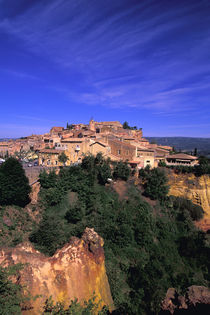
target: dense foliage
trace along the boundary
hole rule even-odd
[[[68,240],[71,235],[80,237],[86,226],[92,227],[105,239],[105,251],[107,272],[116,309],[115,314],[153,314],[158,312],[160,308],[160,302],[169,287],[174,287],[180,292],[192,284],[201,285],[208,285],[210,279],[209,274],[210,265],[209,261],[210,251],[208,235],[196,229],[192,220],[199,219],[202,215],[202,209],[193,207],[191,203],[180,198],[166,197],[167,187],[165,175],[159,170],[145,170],[145,174],[141,174],[147,184],[145,188],[152,198],[161,200],[161,206],[157,200],[152,207],[142,199],[140,190],[130,182],[126,184],[128,188],[126,198],[120,201],[114,187],[119,183],[112,183],[105,186],[105,180],[100,179],[110,177],[108,163],[100,155],[95,158],[88,155],[83,161],[82,165],[62,169],[58,175],[54,173],[48,174],[44,173],[40,175],[41,191],[40,195],[46,208],[43,218],[31,235],[31,239],[38,248],[47,254],[51,255]],[[51,199],[45,197],[52,193],[52,188],[60,197],[52,203]]]
[[[5,268],[0,267],[0,314],[3,315],[20,315],[21,313],[20,303],[24,300],[23,299],[21,292],[21,287],[17,284],[13,283],[9,278],[15,274],[21,267],[20,265],[16,265],[16,266]]]
[[[127,164],[128,163],[124,162],[121,161],[116,163],[114,168],[113,175],[114,178],[117,179],[127,180],[129,177],[130,173],[130,169]]]
[[[29,201],[29,194],[31,190],[28,179],[26,176],[21,164],[16,159],[11,157],[7,159],[4,163],[0,165],[0,205],[12,205],[25,206]]]
[[[167,178],[163,170],[162,170],[158,168],[151,169],[148,165],[145,169],[141,169],[139,172],[139,176],[143,179],[144,195],[150,198],[150,199],[164,201],[167,197],[167,193],[168,195],[169,188],[167,184]]]

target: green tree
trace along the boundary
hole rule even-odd
[[[127,121],[126,120],[123,124],[123,129],[130,129],[130,127]]]
[[[36,244],[38,249],[43,251],[49,255],[53,255],[57,249],[65,244],[69,238],[69,234],[65,232],[65,225],[63,221],[58,217],[45,214],[38,227],[30,236],[30,241]]]
[[[119,163],[118,161],[114,167],[113,176],[115,179],[119,179],[118,178],[126,181],[127,180],[128,180],[130,173],[130,169],[127,163],[125,162],[120,161]]]
[[[24,206],[30,201],[29,194],[31,190],[28,179],[25,174],[25,172],[20,163],[16,159],[11,157],[6,160],[0,167],[0,204],[3,205],[12,205],[12,204],[20,206]]]
[[[64,152],[62,152],[58,157],[59,162],[63,163],[64,167],[66,163],[68,159],[68,158]]]
[[[57,182],[57,176],[54,170],[53,170],[48,173],[47,173],[45,169],[44,171],[40,172],[39,177],[39,181],[42,188],[52,188],[56,186]]]
[[[160,200],[164,200],[168,194],[169,188],[167,184],[167,178],[163,170],[157,169],[159,168],[153,168],[148,174],[146,178],[146,181],[144,185],[144,194],[150,198],[156,200],[156,199]]]

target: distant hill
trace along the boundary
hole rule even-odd
[[[8,141],[16,138],[0,138],[0,142],[4,141]]]
[[[146,137],[150,142],[154,142],[160,145],[166,145],[174,147],[177,151],[195,152],[194,151],[194,149],[197,148],[197,151],[199,155],[203,155],[210,156],[210,138],[203,138],[183,137]]]

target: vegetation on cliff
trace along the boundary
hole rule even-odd
[[[5,268],[0,267],[0,314],[3,315],[11,314],[12,315],[20,315],[21,313],[21,309],[20,305],[23,300],[23,297],[21,291],[21,286],[12,282],[10,278],[22,267],[20,265],[16,265],[11,267]]]
[[[96,158],[87,156],[81,165],[61,169],[59,174],[43,172],[40,176],[41,191],[40,196],[43,209],[43,218],[35,227],[29,238],[37,248],[46,254],[51,255],[68,241],[71,236],[79,236],[87,226],[93,228],[104,238],[105,246],[106,267],[113,298],[116,307],[115,314],[153,314],[159,312],[161,302],[169,287],[175,287],[179,293],[192,285],[208,285],[210,280],[209,273],[210,265],[209,261],[210,251],[209,235],[197,230],[192,221],[198,219],[202,216],[202,208],[194,206],[192,203],[181,198],[167,197],[168,188],[165,174],[160,170],[148,170],[141,174],[145,194],[154,200],[147,204],[141,190],[134,185],[134,181],[130,179],[127,184],[128,189],[125,198],[119,198],[114,186],[118,183],[105,184],[107,179],[111,177],[116,170],[116,165],[113,171],[110,165],[110,161],[104,160],[100,154]],[[118,172],[117,178],[126,179],[125,172],[126,166],[117,164]],[[58,312],[54,314],[64,314]]]
[[[93,227],[105,240],[106,267],[117,314],[144,314],[157,313],[160,308],[160,302],[169,287],[175,287],[179,292],[192,284],[207,285],[209,281],[209,268],[208,255],[210,255],[209,246],[206,234],[196,229],[193,223],[193,219],[199,219],[202,214],[202,208],[194,209],[192,203],[179,198],[171,197],[166,197],[167,191],[167,185],[165,176],[160,170],[148,172],[144,179],[146,186],[147,196],[161,200],[161,204],[157,200],[152,207],[144,200],[139,189],[130,180],[128,188],[126,199],[120,200],[114,188],[115,184],[104,185],[105,180],[100,182],[100,170],[106,169],[107,178],[110,177],[109,161],[104,161],[101,156],[96,159],[90,156],[84,160],[81,166],[76,166],[66,169],[62,169],[58,175],[53,173],[40,175],[40,181],[42,186],[40,195],[45,208],[43,219],[31,235],[31,239],[40,250],[51,255],[68,240],[71,235],[80,236],[86,226]],[[53,204],[47,196],[52,188],[59,196],[58,200]]]

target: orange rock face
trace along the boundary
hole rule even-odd
[[[203,219],[198,222],[197,221],[195,225],[206,231],[210,228],[210,175],[204,175],[200,177],[196,177],[195,175],[191,174],[181,174],[177,175],[172,172],[170,172],[168,176],[169,178],[169,182],[170,188],[169,195],[175,195],[173,196],[183,197],[190,200],[195,204],[202,206],[204,211],[204,215]]]
[[[26,264],[18,276],[17,281],[24,286],[24,290],[34,296],[40,295],[37,299],[30,301],[23,309],[22,314],[27,315],[41,314],[46,299],[51,296],[54,301],[63,302],[66,307],[70,304],[70,301],[76,298],[81,302],[90,298],[96,295],[96,301],[101,301],[100,306],[106,305],[113,310],[113,303],[105,267],[103,244],[103,239],[92,229],[86,228],[81,239],[75,237],[71,238],[70,242],[61,249],[56,252],[53,257],[47,257],[32,247],[30,243],[21,244],[12,249],[1,249],[0,254],[0,266],[6,266],[19,263]]]

